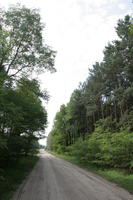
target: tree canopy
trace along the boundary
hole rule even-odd
[[[45,108],[42,104],[42,100],[47,101],[49,97],[46,90],[41,90],[39,81],[32,76],[33,72],[35,78],[35,73],[45,72],[46,71],[55,72],[54,63],[56,52],[44,42],[43,33],[44,27],[38,10],[34,9],[30,9],[18,4],[10,7],[6,10],[1,9],[0,12],[0,167],[3,167],[9,161],[17,158],[22,155],[26,155],[36,150],[38,143],[38,139],[45,137],[45,130],[47,126],[47,112]]]
[[[1,16],[0,17],[0,71],[4,73],[10,77],[16,77],[16,76],[29,74],[33,71],[43,71],[48,70],[52,72],[56,71],[55,70],[54,65],[55,52],[49,46],[44,43],[44,40],[42,35],[44,26],[41,20],[39,12],[35,9],[29,9],[23,6],[23,8],[19,5],[10,7],[7,11],[3,10],[0,11]]]
[[[87,162],[91,162],[100,165],[113,166],[130,168],[133,155],[133,149],[131,146],[132,142],[133,122],[133,34],[131,30],[132,20],[131,16],[127,16],[123,19],[118,21],[116,31],[119,38],[111,42],[105,47],[103,61],[99,63],[97,61],[90,70],[87,80],[77,89],[72,93],[69,103],[63,106],[56,115],[53,128],[49,135],[48,146],[53,150],[59,152],[66,152],[73,153],[78,156],[79,159],[85,158]],[[66,112],[61,112],[63,107]],[[129,147],[127,147],[129,143]]]

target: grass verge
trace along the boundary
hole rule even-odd
[[[19,161],[15,162],[9,166],[5,168],[4,169],[4,170],[1,169],[2,173],[3,171],[0,181],[0,200],[10,200],[13,194],[13,193],[17,188],[22,181],[29,173],[34,166],[38,160],[38,157],[36,156],[28,156],[26,157],[22,157]]]
[[[129,191],[129,192],[133,194],[133,174],[128,174],[124,172],[122,172],[118,170],[101,169],[99,169],[95,167],[89,166],[88,164],[79,162],[76,158],[71,156],[67,155],[58,154],[54,152],[49,152],[56,156],[60,158],[64,159],[83,168],[98,174],[102,176],[104,178],[114,183],[115,183]]]

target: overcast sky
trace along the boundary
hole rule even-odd
[[[55,67],[58,71],[54,74],[46,73],[41,76],[42,88],[47,88],[48,91],[51,97],[47,106],[49,125],[47,131],[47,135],[50,130],[52,126],[53,120],[56,113],[59,109],[61,104],[66,104],[69,100],[70,96],[74,89],[78,88],[79,82],[85,81],[88,75],[88,69],[97,61],[101,61],[103,57],[103,52],[104,48],[108,43],[110,41],[117,38],[114,27],[116,26],[118,19],[123,18],[127,14],[131,14],[133,9],[133,5],[132,0],[0,0],[0,5],[7,8],[10,4],[14,4],[18,2],[28,7],[33,8],[39,8],[42,19],[42,22],[46,24],[44,32],[44,36],[45,42],[58,52],[55,61]],[[44,140],[40,142],[43,144],[46,142]]]

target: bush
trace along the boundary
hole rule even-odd
[[[108,133],[100,134],[94,133],[91,137],[88,142],[88,151],[89,149],[88,158],[92,163],[98,165],[96,166],[108,167],[119,168],[128,169],[128,170],[132,168],[133,148],[133,133],[129,133],[122,132],[118,133]]]
[[[72,145],[67,148],[67,150],[69,154],[70,155],[74,156],[81,162],[88,162],[88,155],[87,157],[88,153],[87,155],[88,151],[88,141],[84,140],[81,138],[80,138],[75,142],[76,143]]]
[[[69,154],[76,157],[80,162],[83,162],[88,163],[92,165],[96,165],[97,167],[106,168],[117,168],[126,169],[131,172],[133,169],[133,133],[121,132],[119,133],[102,133],[104,134],[93,133],[88,140],[83,141],[81,138],[77,140],[75,144],[72,145],[67,148]]]
[[[126,130],[129,132],[132,132],[133,130],[133,107],[132,110],[128,111],[130,112],[125,112],[123,116],[121,118],[119,123],[119,127],[121,127],[121,129]]]
[[[90,138],[88,142],[89,152],[89,159],[93,165],[96,165],[102,167],[107,167],[111,166],[111,159],[112,155],[110,153],[110,141],[109,143],[111,136],[111,134],[106,133],[102,134],[94,133]]]
[[[117,128],[117,124],[116,119],[112,119],[112,117],[106,117],[108,118],[98,120],[95,125],[95,132],[98,133],[107,133],[110,132],[108,133],[117,132],[115,131],[119,128]]]

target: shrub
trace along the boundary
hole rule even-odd
[[[74,156],[81,162],[88,162],[88,153],[87,155],[88,151],[88,141],[84,140],[81,138],[80,138],[75,142],[76,143],[72,145],[67,148],[68,151],[70,155]]]
[[[131,172],[133,168],[133,133],[125,132],[120,132],[118,133],[104,133],[102,134],[94,133],[90,136],[88,140],[83,141],[81,138],[76,141],[75,144],[72,145],[67,148],[69,154],[76,157],[80,162],[83,162],[88,163],[92,165],[96,165],[97,167],[106,168],[117,168],[126,169]]]
[[[98,165],[96,166],[109,167],[119,168],[130,169],[131,167],[131,163],[133,156],[133,133],[119,132],[121,133],[108,133],[98,134],[96,133],[92,134],[88,142],[89,149],[88,147],[89,153],[88,152],[89,157],[88,158],[92,163]]]

